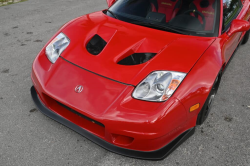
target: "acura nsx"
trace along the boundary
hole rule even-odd
[[[184,141],[194,133],[196,125],[200,125],[205,121],[209,114],[211,106],[218,90],[223,73],[232,56],[240,45],[248,42],[250,25],[250,0],[107,0],[108,9],[81,16],[65,24],[58,31],[45,46],[34,60],[31,77],[34,85],[31,89],[31,95],[37,107],[42,113],[77,132],[102,147],[115,153],[135,158],[155,160],[163,159]]]

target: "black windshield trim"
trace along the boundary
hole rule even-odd
[[[174,32],[180,34],[186,35],[190,35],[190,33],[185,32],[187,31],[182,31],[177,29],[173,29],[169,26],[163,26],[155,24],[153,24],[149,22],[145,22],[133,21],[135,22],[130,22],[130,23],[143,26],[149,27],[153,27],[153,28],[162,30],[167,31]]]

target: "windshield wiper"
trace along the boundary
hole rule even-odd
[[[185,32],[179,30],[164,26],[151,23],[147,22],[143,22],[135,21],[136,22],[132,22],[130,23],[144,26],[158,29],[170,31],[177,33],[186,35],[190,35],[189,33]]]
[[[111,16],[112,14],[115,18],[119,20],[116,14],[114,13],[108,9],[107,10],[110,14],[111,12]]]

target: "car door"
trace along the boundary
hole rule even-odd
[[[248,8],[249,10],[249,0],[243,1],[239,0],[223,0],[223,18],[222,33],[226,39],[226,40],[222,47],[222,52],[224,57],[223,57],[226,63],[228,62],[238,45],[242,37],[242,34],[246,34],[243,32],[239,32],[235,33],[228,37],[227,34],[226,34],[230,27],[231,23],[234,19],[247,20],[249,19],[249,13]]]

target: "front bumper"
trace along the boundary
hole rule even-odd
[[[153,151],[140,151],[132,150],[116,146],[110,143],[91,133],[77,125],[57,114],[49,109],[43,104],[39,98],[34,86],[32,86],[31,89],[31,93],[33,100],[37,107],[42,113],[60,123],[70,128],[93,142],[106,149],[112,152],[122,155],[135,158],[153,160],[159,160],[163,159],[167,156],[182,143],[192,135],[194,134],[195,128],[192,128],[186,131],[180,135],[175,139],[167,145],[157,150]]]

